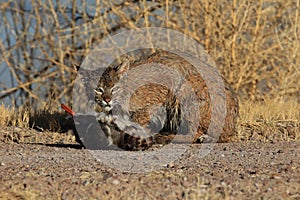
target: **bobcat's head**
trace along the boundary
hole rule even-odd
[[[111,111],[113,107],[113,93],[115,89],[115,85],[129,70],[129,61],[127,57],[121,64],[116,67],[111,67],[109,68],[105,71],[100,79],[98,84],[95,90],[95,100],[97,104],[101,106],[102,110],[102,112],[106,112],[107,113]]]

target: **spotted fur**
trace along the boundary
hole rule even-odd
[[[221,132],[208,135],[208,128],[211,122],[212,114],[212,102],[210,98],[209,90],[205,81],[194,66],[180,56],[176,54],[163,51],[159,51],[148,56],[144,56],[138,60],[131,60],[125,56],[120,64],[108,67],[104,72],[94,90],[95,101],[99,112],[103,113],[102,118],[98,120],[104,128],[110,142],[117,145],[122,148],[133,150],[145,149],[158,142],[162,143],[169,142],[176,134],[187,135],[192,135],[192,143],[203,142],[203,138],[209,137],[216,138],[218,142],[228,142],[236,132],[235,126],[238,114],[238,102],[235,94],[224,78],[225,95],[222,95],[221,88],[212,81],[211,84],[216,92],[216,101],[226,101],[225,109],[226,113],[224,126]],[[164,85],[149,83],[139,86],[131,95],[128,108],[124,108],[121,102],[123,93],[130,90],[128,84],[120,84],[130,73],[138,69],[138,67],[146,64],[150,71],[153,66],[153,72],[149,75],[156,76],[160,76],[164,73],[168,73],[174,70],[180,73],[179,79],[174,81],[166,79],[166,81],[171,81],[175,89],[172,91]],[[197,102],[189,112],[182,110],[182,105],[191,91],[195,96]],[[217,69],[212,68],[205,63],[198,63],[205,69],[211,70],[208,75],[213,75],[217,73]],[[124,111],[122,117],[117,114],[113,116],[113,108],[119,105],[119,110]],[[166,66],[165,72],[157,71],[157,65]],[[191,122],[196,115],[197,117],[197,125]],[[135,78],[141,74],[133,74],[131,77]],[[220,107],[217,107],[217,112],[224,110]],[[188,82],[188,85],[184,84],[184,80]],[[103,120],[105,118],[111,120]]]

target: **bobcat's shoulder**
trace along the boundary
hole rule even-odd
[[[208,134],[208,129],[211,123],[213,106],[209,88],[207,84],[207,79],[200,74],[196,67],[179,55],[164,51],[159,51],[150,55],[142,57],[136,60],[132,60],[125,56],[118,65],[109,66],[104,72],[94,90],[96,103],[106,115],[110,115],[115,105],[119,105],[124,109],[128,111],[128,123],[132,122],[140,125],[150,132],[158,131],[162,135],[169,136],[175,134],[188,135],[192,135],[192,142],[200,142],[203,135]],[[218,133],[213,133],[210,137],[217,137],[219,134],[218,142],[224,142],[229,141],[236,132],[236,122],[238,114],[238,102],[235,93],[230,87],[226,80],[222,78],[223,84],[214,83],[213,80],[209,83],[214,90],[215,97],[214,101],[225,102],[225,108],[217,107],[216,113],[226,111],[223,129]],[[108,125],[111,137],[119,137],[118,134],[123,131],[129,137],[120,139],[128,143],[130,136],[139,135],[132,130],[127,131],[121,128],[116,123],[113,125]],[[208,70],[203,74],[213,77],[218,71],[205,63],[200,62],[196,63],[202,68]],[[194,96],[197,102],[193,105],[186,105],[188,101],[186,97],[190,95],[191,92]],[[192,122],[197,115],[197,126]],[[123,101],[129,96],[127,103]],[[149,138],[153,139],[153,135],[149,134]],[[138,148],[138,141],[134,145]],[[169,77],[176,77],[174,80]],[[185,107],[192,106],[187,109]],[[138,128],[137,132],[141,131]],[[119,143],[115,140],[114,143]],[[171,90],[169,86],[173,87]]]

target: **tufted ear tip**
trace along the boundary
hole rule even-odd
[[[118,68],[117,70],[118,76],[118,78],[121,78],[128,73],[130,65],[130,61],[128,57],[127,56]]]

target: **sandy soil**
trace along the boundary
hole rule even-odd
[[[300,199],[300,142],[262,143],[258,142],[215,144],[210,152],[204,157],[199,156],[204,147],[213,147],[208,144],[198,145],[174,144],[168,145],[168,149],[154,150],[150,151],[154,165],[150,162],[145,162],[147,152],[101,151],[97,151],[97,160],[94,154],[77,144],[37,144],[18,144],[14,142],[7,143],[2,141],[0,147],[0,199],[225,199]],[[182,151],[183,155],[176,155]],[[129,163],[129,168],[125,163]],[[144,173],[141,169],[146,169]]]

